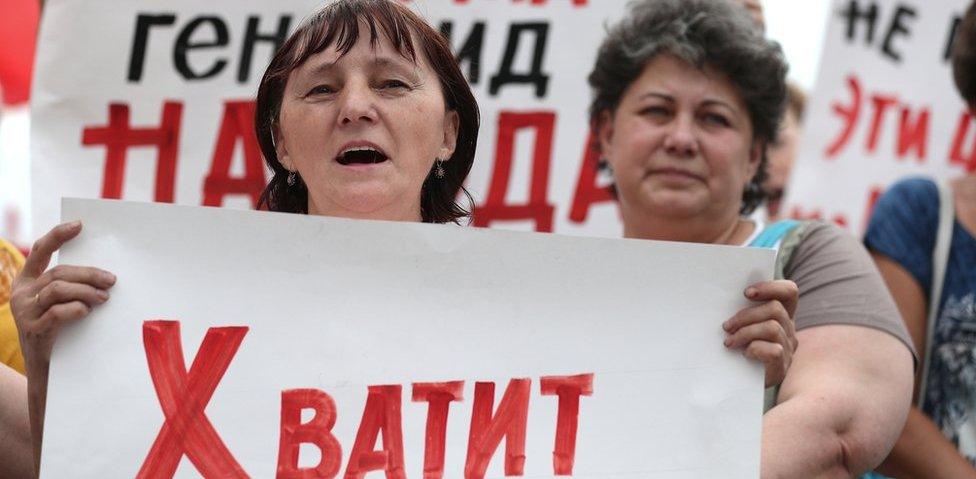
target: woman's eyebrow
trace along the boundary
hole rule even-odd
[[[416,74],[415,73],[419,66],[405,60],[400,60],[384,56],[377,56],[368,63],[369,68],[377,70],[393,70]],[[322,62],[309,68],[304,70],[303,74],[309,76],[314,77],[322,75],[327,75],[335,71],[341,59],[330,62]]]
[[[313,77],[322,75],[326,75],[330,73],[335,69],[337,61],[333,61],[331,62],[322,62],[312,67],[307,69],[303,69],[302,75],[307,76],[311,76]]]
[[[648,98],[655,98],[663,100],[669,102],[673,102],[675,101],[674,97],[665,93],[652,91],[644,93],[638,97],[638,100],[642,100]]]
[[[417,64],[410,62],[405,59],[396,59],[384,56],[380,56],[373,59],[371,63],[372,68],[379,70],[392,70],[417,76],[419,68]]]

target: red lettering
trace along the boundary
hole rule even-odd
[[[976,169],[976,139],[975,137],[967,153],[963,151],[966,138],[968,135],[973,113],[967,109],[960,115],[949,156],[949,165],[962,165],[967,173],[973,173]]]
[[[868,151],[873,153],[876,150],[880,136],[882,122],[889,107],[898,105],[898,100],[896,97],[884,95],[872,95],[871,99],[873,106],[873,113],[871,121],[870,129],[866,147]]]
[[[554,112],[533,112],[527,113],[501,112],[499,116],[498,137],[496,143],[497,150],[491,182],[485,203],[475,209],[473,221],[474,226],[486,227],[497,220],[520,220],[529,219],[535,221],[536,231],[551,232],[553,228],[553,218],[554,206],[547,202],[547,197],[555,117]],[[505,203],[511,175],[516,131],[528,128],[536,129],[536,139],[533,154],[530,190],[530,199],[526,205],[509,205]]]
[[[369,471],[384,470],[388,479],[405,479],[401,414],[401,397],[402,387],[398,385],[386,385],[382,386],[370,386],[362,418],[344,477],[346,479],[360,479]],[[383,448],[379,451],[374,450],[378,435],[382,430]]]
[[[804,211],[800,206],[794,206],[790,212],[789,217],[793,219],[806,220],[823,220],[824,216],[821,210],[817,209],[810,211]],[[842,227],[846,227],[848,223],[846,216],[842,214],[835,214],[829,220]]]
[[[122,199],[127,152],[130,147],[151,146],[157,148],[157,162],[154,201],[172,203],[174,199],[176,166],[179,147],[180,126],[182,111],[182,102],[164,102],[162,118],[159,128],[129,128],[129,105],[122,103],[113,103],[109,105],[109,125],[94,127],[84,127],[81,143],[86,146],[102,145],[106,147],[106,157],[101,194],[101,198]]]
[[[822,220],[823,216],[820,210],[805,211],[799,206],[794,206],[790,212],[789,216],[793,219],[804,220]]]
[[[425,436],[424,479],[441,479],[443,475],[446,446],[446,429],[450,403],[463,400],[463,381],[454,381],[443,383],[413,383],[412,400],[416,402],[429,402]]]
[[[613,196],[610,188],[606,186],[598,186],[597,181],[599,166],[599,153],[597,149],[597,140],[591,133],[587,139],[569,218],[571,222],[580,223],[585,222],[590,208],[593,204],[608,202],[613,202]]]
[[[253,127],[253,120],[255,113],[255,101],[231,101],[225,103],[223,117],[212,159],[211,168],[204,182],[203,191],[203,206],[222,206],[226,195],[245,195],[250,196],[252,204],[256,208],[262,191],[267,183],[262,156]],[[230,176],[231,163],[235,147],[239,142],[242,146],[244,161],[244,176],[235,178]]]
[[[901,110],[900,125],[897,146],[897,156],[901,158],[905,157],[914,148],[916,157],[919,162],[924,162],[927,151],[927,142],[930,111],[927,107],[922,109],[913,122],[911,118],[911,110],[905,106]]]
[[[558,395],[558,406],[557,423],[553,456],[553,469],[555,475],[572,475],[575,456],[575,452],[578,423],[580,396],[591,396],[593,392],[593,374],[583,374],[572,376],[554,376],[542,377],[540,383],[542,395]]]
[[[851,96],[851,101],[849,105],[845,106],[836,102],[832,104],[832,108],[835,114],[842,118],[844,125],[837,136],[826,149],[825,153],[827,158],[831,159],[837,156],[848,143],[857,123],[860,113],[860,109],[862,94],[860,84],[856,76],[851,75],[847,77],[847,83]]]
[[[503,437],[506,441],[506,450],[504,472],[506,476],[521,476],[524,470],[526,429],[531,380],[527,378],[511,379],[496,413],[492,416],[495,384],[491,382],[480,382],[476,383],[464,477],[468,479],[483,479],[490,461]]]
[[[337,417],[335,401],[325,392],[315,389],[295,389],[282,392],[281,420],[278,464],[276,478],[281,479],[332,479],[337,475],[341,466],[342,451],[340,443],[332,433]],[[312,468],[298,468],[300,447],[303,442],[315,445],[322,452],[319,464]],[[308,423],[302,424],[301,419],[302,410],[307,408],[314,409],[315,415]]]
[[[222,327],[209,329],[188,372],[185,367],[180,334],[180,324],[176,321],[146,321],[143,326],[144,345],[149,369],[159,401],[166,419],[136,477],[143,478],[172,477],[184,453],[204,477],[248,477],[227,448],[203,412],[248,331],[248,327]]]

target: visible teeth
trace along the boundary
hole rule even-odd
[[[379,153],[379,150],[376,149],[371,147],[365,146],[361,147],[354,147],[343,150],[341,154],[344,155],[351,152],[366,151],[370,151]]]

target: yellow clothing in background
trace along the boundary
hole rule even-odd
[[[0,238],[0,362],[23,374],[25,373],[24,360],[21,352],[18,333],[10,309],[9,301],[13,279],[24,265],[24,256],[14,247]]]

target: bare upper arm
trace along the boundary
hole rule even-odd
[[[900,263],[881,253],[871,250],[871,255],[885,283],[894,299],[920,358],[924,351],[926,331],[927,309],[925,293],[915,279]]]
[[[889,333],[868,327],[851,325],[825,325],[798,330],[799,347],[779,393],[779,407],[794,403],[794,407],[784,407],[783,411],[795,410],[810,427],[837,436],[843,449],[845,465],[852,471],[859,471],[875,466],[884,459],[903,427],[910,404],[913,379],[913,356],[904,343]]]

